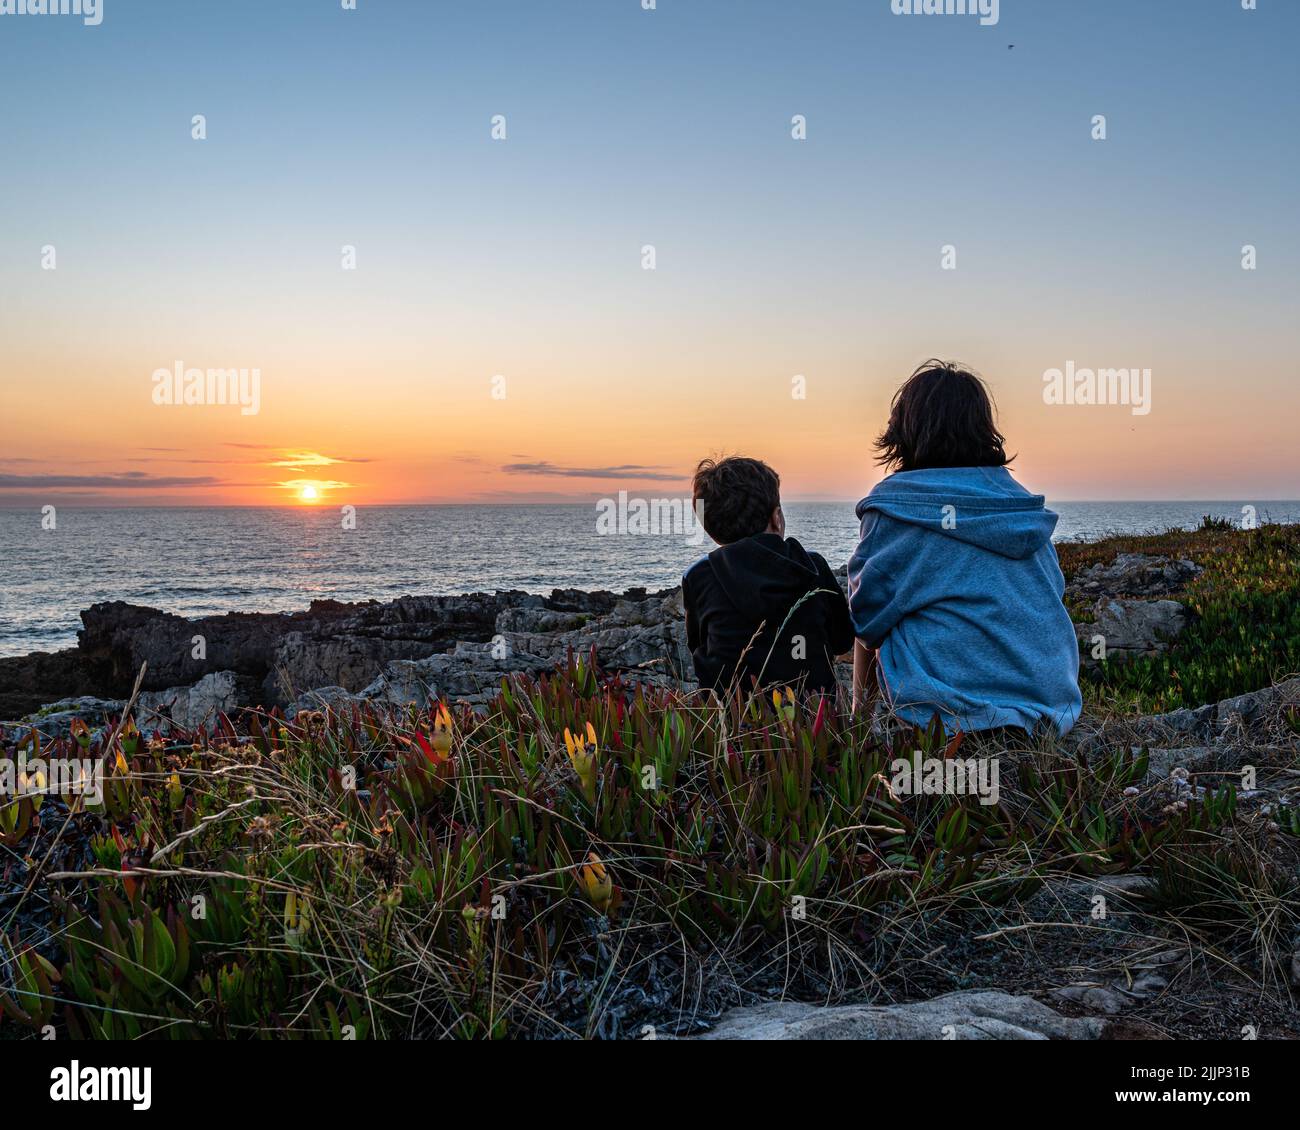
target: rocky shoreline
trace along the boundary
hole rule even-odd
[[[353,696],[391,703],[442,697],[479,703],[494,692],[504,675],[545,671],[571,651],[582,655],[595,648],[605,668],[632,671],[649,681],[685,680],[690,672],[679,588],[653,593],[636,588],[621,594],[558,589],[546,597],[515,591],[449,596],[408,596],[389,602],[314,601],[306,611],[291,613],[236,613],[192,619],[122,602],[102,603],[83,611],[77,648],[0,660],[0,724],[10,729],[33,726],[49,737],[62,736],[74,717],[93,724],[122,709],[142,666],[146,669],[138,709],[141,726],[196,728],[242,706],[280,707],[292,712],[301,701],[341,701]]]
[[[64,736],[75,717],[94,725],[122,709],[143,666],[139,724],[147,728],[198,728],[242,707],[279,707],[291,714],[305,705],[364,699],[382,703],[425,702],[438,697],[478,704],[491,697],[505,675],[546,671],[569,654],[596,653],[604,669],[628,672],[644,682],[693,688],[680,587],[652,592],[637,587],[622,593],[557,589],[545,596],[514,590],[453,596],[407,596],[388,602],[313,601],[305,612],[233,613],[189,619],[157,609],[120,602],[101,603],[84,610],[76,648],[0,659],[0,731],[8,738],[32,726],[48,737]],[[1112,658],[1153,654],[1184,629],[1189,614],[1172,598],[1199,569],[1190,561],[1138,554],[1119,554],[1112,563],[1081,570],[1066,591],[1067,603],[1089,610],[1078,626],[1085,664],[1091,662],[1092,640],[1102,637]]]

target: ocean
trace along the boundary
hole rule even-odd
[[[676,584],[683,569],[713,545],[681,535],[598,534],[594,505],[414,506],[359,508],[354,529],[344,529],[338,507],[252,508],[58,508],[56,529],[43,529],[39,510],[0,510],[0,657],[75,646],[80,610],[98,601],[123,600],[187,616],[238,611],[295,611],[317,598],[389,600],[407,594],[450,594],[513,588],[540,593],[567,587],[588,589],[665,588]],[[1049,502],[1060,515],[1056,539],[1096,539],[1111,533],[1143,533],[1197,525],[1205,513],[1241,521],[1241,502]],[[838,566],[846,561],[858,538],[852,503],[787,503],[787,532]],[[1260,521],[1300,522],[1300,502],[1255,503]]]

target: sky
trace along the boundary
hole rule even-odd
[[[558,501],[616,494],[682,495],[701,456],[740,452],[772,463],[788,499],[855,499],[881,477],[871,450],[897,386],[928,356],[964,361],[989,381],[1020,480],[1052,499],[1279,499],[1299,496],[1300,310],[1300,85],[1294,81],[1300,7],[1294,0],[1178,0],[1001,0],[995,25],[969,15],[896,15],[883,0],[579,0],[306,0],[105,0],[97,27],[74,15],[0,17],[0,506],[349,504]],[[1151,370],[1146,404],[1046,403],[1044,374],[1067,368]],[[245,403],[162,403],[157,372],[247,369]]]

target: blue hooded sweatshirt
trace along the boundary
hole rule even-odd
[[[898,472],[881,481],[857,507],[862,539],[848,566],[850,608],[856,635],[869,647],[877,648],[885,690],[896,713],[905,720],[925,726],[938,712],[948,732],[1014,726],[1030,731],[1047,722],[1063,734],[1076,722],[1081,709],[1078,643],[1063,601],[1064,580],[1051,539],[1058,515],[1045,509],[1043,496],[1028,493],[1005,468],[963,467]]]

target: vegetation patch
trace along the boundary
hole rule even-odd
[[[10,803],[0,838],[28,901],[49,899],[48,933],[8,935],[0,1004],[8,1021],[36,1032],[52,1024],[84,1037],[459,1037],[641,1035],[646,1027],[690,1032],[733,1003],[777,993],[823,997],[863,991],[891,961],[879,948],[889,931],[963,911],[986,913],[1033,893],[1049,875],[1105,875],[1179,859],[1189,845],[1232,825],[1237,799],[1231,782],[1175,805],[1143,783],[1147,758],[1126,748],[1079,760],[1045,747],[1002,752],[1008,771],[996,806],[959,796],[896,796],[890,763],[915,749],[937,759],[971,754],[932,731],[873,734],[869,722],[825,701],[754,697],[723,704],[626,683],[573,659],[547,679],[507,681],[487,713],[444,708],[249,715],[246,734],[227,725],[215,739],[144,740],[132,724],[95,738],[87,731],[26,755],[102,757],[106,769],[102,805],[71,795]],[[55,847],[83,843],[71,866]]]
[[[1166,652],[1144,658],[1104,662],[1094,671],[1083,675],[1085,690],[1093,703],[1112,702],[1131,712],[1151,713],[1198,706],[1266,687],[1300,671],[1300,525],[1264,525],[1252,530],[1225,529],[1210,523],[1195,531],[1174,530],[1161,535],[1113,537],[1097,543],[1061,543],[1057,549],[1068,580],[1087,566],[1112,560],[1117,553],[1140,553],[1190,559],[1202,570],[1176,598],[1192,612],[1191,624]],[[1076,605],[1070,609],[1076,620],[1087,619],[1089,609]]]

